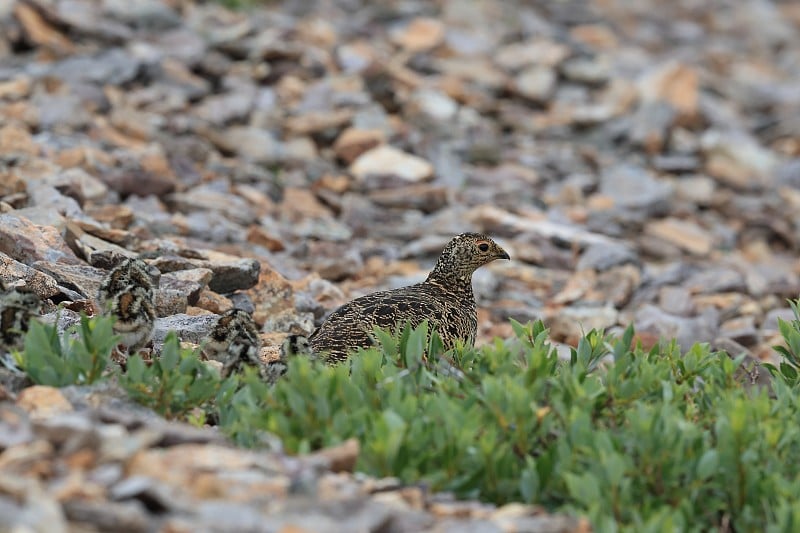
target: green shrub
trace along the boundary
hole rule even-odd
[[[519,501],[540,503],[551,509],[589,516],[596,531],[703,531],[714,529],[780,532],[797,530],[800,520],[800,383],[800,301],[791,303],[796,319],[778,324],[787,346],[775,348],[784,361],[770,370],[776,378],[769,391],[742,384],[735,376],[742,362],[698,344],[683,354],[674,341],[645,350],[634,344],[632,327],[619,338],[590,330],[565,361],[559,359],[542,322],[524,325],[512,321],[515,336],[478,349],[459,347],[443,355],[440,338],[424,324],[394,336],[377,331],[378,346],[353,355],[349,365],[327,366],[311,358],[292,357],[286,377],[270,388],[253,370],[223,380],[190,350],[182,350],[174,333],[168,336],[161,356],[148,365],[138,356],[131,357],[120,381],[133,397],[168,417],[182,417],[201,425],[208,414],[235,441],[244,446],[265,446],[277,435],[290,452],[310,451],[355,437],[362,443],[357,469],[375,475],[397,476],[410,483],[424,481],[434,489],[499,503]],[[92,381],[101,375],[114,340],[107,320],[83,318],[77,340],[59,339],[54,329],[37,323],[30,330],[20,362],[37,382],[57,385]]]
[[[683,355],[674,341],[646,351],[632,344],[633,330],[629,328],[619,340],[591,330],[572,352],[570,361],[559,361],[541,321],[524,326],[513,322],[515,337],[480,349],[459,349],[449,355],[452,365],[443,368],[423,363],[423,355],[436,360],[437,338],[427,341],[427,328],[406,329],[397,337],[379,334],[379,346],[354,356],[350,366],[329,367],[303,357],[291,360],[286,378],[270,388],[251,379],[220,402],[220,426],[241,444],[254,445],[258,431],[279,435],[289,451],[304,452],[358,437],[363,448],[356,468],[369,474],[397,476],[408,482],[426,481],[434,490],[450,490],[462,497],[474,497],[499,503],[514,501],[537,502],[550,508],[590,516],[597,531],[703,531],[729,523],[737,530],[790,531],[800,519],[800,503],[795,502],[800,486],[800,428],[797,423],[799,390],[785,383],[776,383],[774,399],[765,391],[745,388],[734,376],[741,362],[698,344]]]
[[[63,336],[59,336],[57,327],[35,320],[31,322],[29,330],[25,337],[23,352],[15,354],[16,362],[29,376],[37,384],[60,387],[76,384],[90,384],[101,378],[108,364],[112,350],[116,344],[118,338],[112,332],[113,319],[102,317],[89,319],[82,313],[78,324],[67,330]]]
[[[160,356],[146,363],[139,354],[128,357],[125,373],[120,376],[120,383],[132,398],[168,418],[183,417],[195,408],[203,406],[215,396],[220,386],[220,376],[200,359],[194,350],[181,348],[176,332],[170,332],[167,336]]]

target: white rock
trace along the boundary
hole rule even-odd
[[[404,152],[388,145],[383,145],[368,151],[359,156],[350,167],[350,172],[359,180],[366,180],[372,177],[385,176],[394,176],[410,182],[422,181],[433,177],[434,167],[424,159]]]

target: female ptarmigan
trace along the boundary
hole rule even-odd
[[[308,349],[331,363],[344,361],[355,348],[372,346],[370,335],[375,326],[395,331],[407,322],[415,327],[425,320],[437,330],[446,349],[452,348],[456,339],[460,339],[470,346],[474,345],[477,329],[477,316],[471,281],[473,272],[480,267],[497,259],[509,259],[509,255],[488,236],[475,233],[463,233],[452,239],[444,248],[433,270],[422,283],[392,290],[373,293],[356,299],[335,310],[308,339]]]
[[[109,272],[99,288],[98,300],[116,319],[113,327],[114,333],[120,336],[120,343],[126,347],[129,353],[134,353],[147,344],[151,337],[156,317],[154,301],[154,288],[149,266],[141,260],[128,258],[124,260]]]

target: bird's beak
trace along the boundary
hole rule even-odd
[[[503,259],[510,260],[510,257],[506,251],[501,248],[498,247],[497,254],[497,259]]]

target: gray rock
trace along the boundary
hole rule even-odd
[[[192,268],[192,269],[173,271],[161,275],[160,280],[159,288],[163,290],[176,290],[183,294],[186,301],[191,305],[195,305],[202,290],[207,287],[213,276],[212,270],[205,268]]]
[[[253,287],[258,281],[260,270],[260,264],[257,260],[251,259],[235,259],[237,260],[226,261],[210,262],[206,267],[211,269],[213,273],[212,279],[209,283],[209,288],[217,293],[224,294]]]
[[[664,209],[668,203],[673,193],[672,187],[668,182],[655,178],[646,168],[627,164],[610,167],[604,170],[601,175],[600,192],[611,197],[614,201],[616,207],[622,209],[642,209],[653,214]]]
[[[163,344],[164,341],[169,331],[175,331],[181,340],[199,344],[206,337],[218,318],[218,315],[205,315],[195,316],[183,314],[177,314],[172,316],[157,318],[154,326],[153,339],[153,343]]]
[[[576,265],[576,270],[591,269],[598,271],[604,271],[616,266],[628,263],[639,264],[639,258],[635,251],[627,245],[622,243],[609,242],[602,244],[590,244],[582,253]]]
[[[122,502],[94,501],[73,499],[63,502],[63,509],[67,519],[74,522],[88,524],[102,531],[118,531],[126,533],[144,533],[153,530],[155,524],[145,505],[139,501]]]
[[[49,275],[15,260],[4,253],[0,252],[0,278],[6,286],[15,286],[22,285],[30,289],[43,299],[49,298],[59,293],[58,283],[55,278]]]
[[[741,293],[747,291],[747,286],[744,275],[735,269],[727,268],[717,268],[713,267],[695,273],[686,280],[685,285],[689,290],[696,293],[737,292]]]
[[[182,290],[173,288],[165,289],[161,289],[155,290],[154,300],[157,317],[165,317],[178,314],[185,313],[188,305],[187,297],[187,293]]]
[[[98,293],[99,287],[106,275],[106,271],[87,265],[68,265],[55,262],[43,261],[38,261],[32,264],[38,270],[46,273],[50,275],[56,280],[59,285],[77,292],[84,298],[89,299],[95,299]]]
[[[681,317],[669,314],[652,305],[644,305],[635,314],[634,320],[637,331],[653,333],[666,339],[676,339],[683,351],[689,350],[693,344],[701,342],[709,342],[717,337],[719,326],[719,314],[716,310],[709,308],[699,315],[694,317]]]
[[[121,85],[134,79],[138,73],[141,65],[137,59],[122,48],[111,48],[95,56],[78,56],[70,57],[54,64],[50,70],[49,75],[62,79],[70,83],[88,82],[100,85],[106,84],[115,85]]]
[[[576,57],[565,60],[559,67],[563,75],[569,80],[590,85],[597,85],[605,83],[609,78],[610,74],[609,67],[598,59],[594,59],[583,57]]]
[[[66,244],[56,229],[52,227],[34,225],[26,218],[10,213],[0,214],[0,251],[20,262],[29,265],[39,260],[55,262],[66,264],[81,264],[80,260]]]

